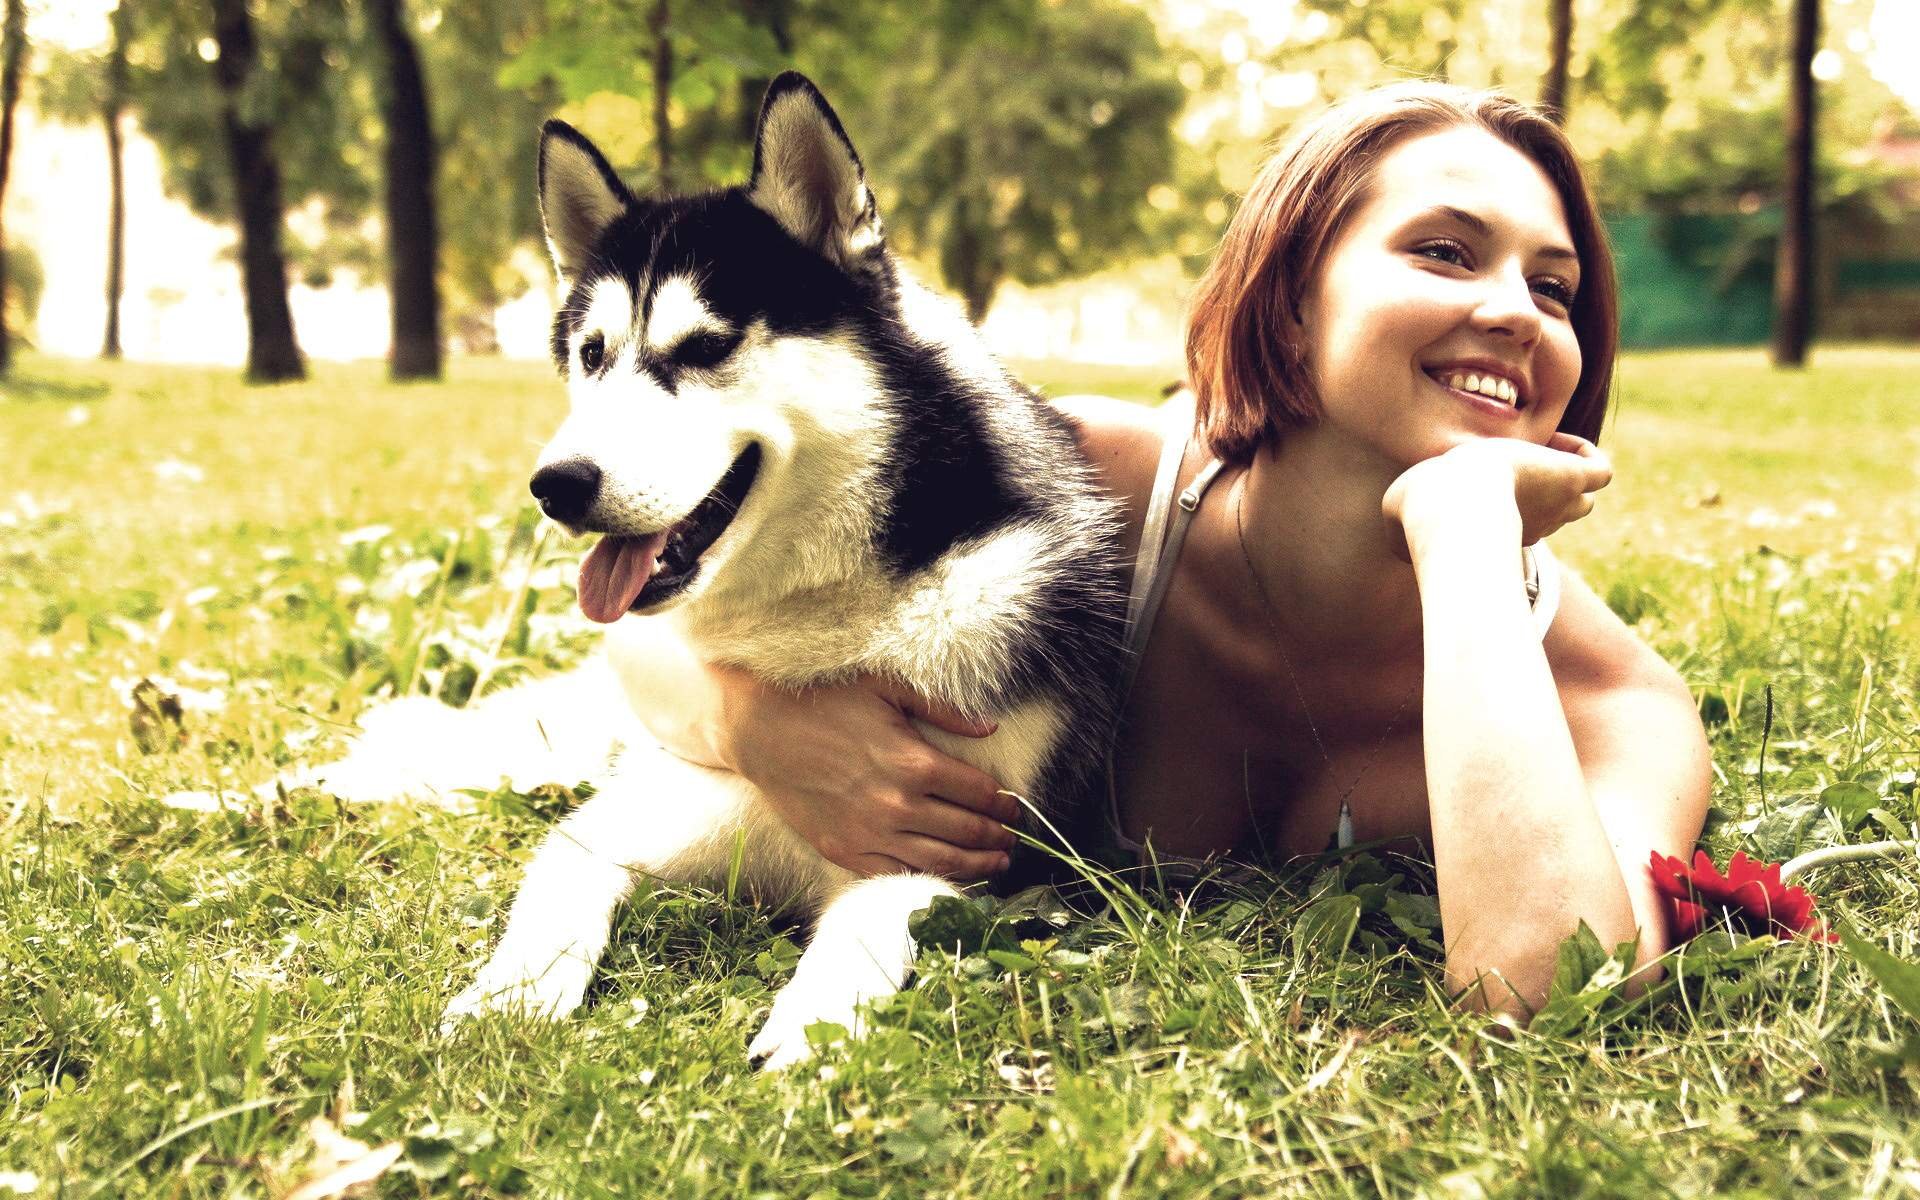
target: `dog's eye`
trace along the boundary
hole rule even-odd
[[[595,373],[602,367],[604,358],[604,338],[597,333],[583,340],[580,349],[580,359],[582,367],[587,373]]]
[[[684,366],[699,369],[709,369],[717,366],[732,354],[742,340],[739,334],[707,331],[693,334],[682,341],[673,353],[674,360]]]

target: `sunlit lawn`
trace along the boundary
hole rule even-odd
[[[1600,987],[1517,1037],[1444,1005],[1415,864],[1357,858],[1280,871],[1270,883],[1148,897],[1088,921],[1022,920],[993,956],[928,954],[921,984],[882,1011],[879,1036],[783,1077],[748,1073],[743,1045],[792,961],[791,942],[754,910],[705,893],[653,892],[627,916],[590,1010],[555,1029],[493,1023],[449,1040],[434,1033],[439,1010],[485,953],[526,852],[566,797],[494,794],[469,813],[342,808],[309,793],[205,814],[158,803],[176,789],[246,788],[330,751],[368,700],[411,685],[451,696],[573,661],[590,642],[571,606],[569,547],[539,532],[526,503],[525,471],[562,401],[543,365],[459,361],[446,385],[391,387],[376,365],[321,366],[310,384],[249,390],[227,372],[29,359],[0,391],[0,1189],[59,1195],[277,1196],[318,1170],[316,1116],[374,1148],[398,1139],[376,1187],[380,1195],[1400,1195],[1890,1195],[1920,1192],[1920,1045],[1896,1052],[1918,1027],[1837,947],[1750,945],[1710,934],[1648,1002],[1630,1005]],[[1809,846],[1911,834],[1920,751],[1914,552],[1920,537],[1920,351],[1822,349],[1812,371],[1778,375],[1754,352],[1630,356],[1606,440],[1619,474],[1595,515],[1555,544],[1682,671],[1704,700],[1720,773],[1711,848],[1785,855]],[[1814,875],[1823,908],[1913,961],[1920,876],[1912,860]],[[1155,398],[1173,370],[1114,371],[1035,363],[1021,373],[1049,389]],[[1814,798],[1850,778],[1876,798],[1837,817]],[[128,698],[144,677],[182,709]]]

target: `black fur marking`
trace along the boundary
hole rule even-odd
[[[895,323],[877,330],[864,342],[876,350],[882,386],[900,404],[893,448],[885,458],[897,472],[877,546],[883,558],[897,573],[905,576],[932,564],[960,543],[1034,513],[1031,498],[1016,482],[985,430],[982,409],[995,399],[955,372],[938,353],[917,343]]]

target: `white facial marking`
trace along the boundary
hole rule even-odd
[[[626,340],[632,327],[634,314],[631,294],[623,279],[605,279],[593,285],[575,338],[576,354],[578,344],[598,332],[605,340],[607,360],[611,360],[619,344]]]
[[[700,331],[723,331],[727,328],[703,303],[691,279],[683,274],[666,280],[654,293],[646,330],[646,345],[655,352],[668,352],[688,335]]]

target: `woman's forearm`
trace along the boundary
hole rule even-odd
[[[1533,1009],[1543,1003],[1552,980],[1558,944],[1584,920],[1608,947],[1634,937],[1635,914],[1605,829],[1589,796],[1565,714],[1521,585],[1518,517],[1475,512],[1409,532],[1422,603],[1425,665],[1423,703],[1425,764],[1450,986],[1468,992],[1467,1003],[1500,1010]]]

